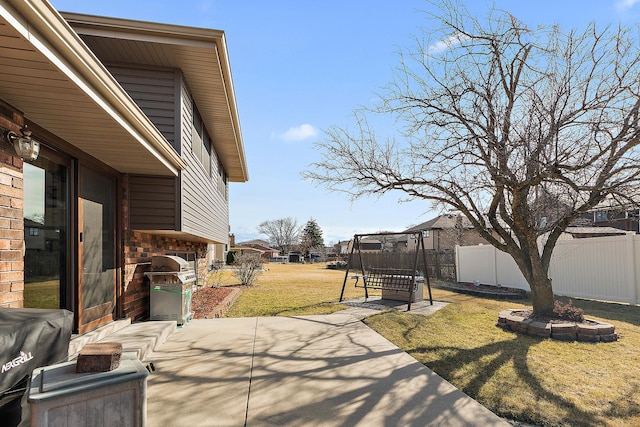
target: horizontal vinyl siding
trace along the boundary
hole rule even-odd
[[[120,84],[163,135],[179,153],[179,147],[176,141],[177,132],[175,115],[176,81],[177,71],[172,69],[159,69],[133,68],[117,66],[110,66],[109,70]]]
[[[228,203],[224,195],[219,192],[217,186],[218,174],[209,174],[197,157],[193,155],[191,146],[192,136],[192,103],[190,94],[185,83],[182,89],[182,149],[182,156],[188,165],[186,169],[181,172],[181,193],[182,201],[181,205],[182,231],[216,242],[223,243],[228,242],[229,226],[229,214]],[[216,165],[213,169],[217,170],[217,158],[212,151],[212,163]]]
[[[176,185],[176,178],[168,177],[129,176],[129,227],[134,230],[177,230],[176,206],[177,202]]]

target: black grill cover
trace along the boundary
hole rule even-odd
[[[40,367],[67,361],[69,344],[73,325],[73,313],[66,310],[52,309],[20,309],[0,308],[0,419],[6,420],[11,417],[15,411],[20,409],[20,401],[28,379],[34,369]]]

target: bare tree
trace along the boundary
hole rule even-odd
[[[355,110],[355,130],[338,127],[328,130],[326,140],[318,144],[323,157],[304,176],[354,198],[398,189],[410,198],[432,201],[435,208],[452,208],[462,212],[489,243],[512,256],[531,288],[534,314],[551,315],[555,298],[548,272],[556,240],[571,222],[608,197],[634,202],[639,186],[640,158],[639,154],[640,60],[638,40],[624,27],[598,29],[593,23],[583,31],[572,30],[567,32],[556,26],[530,29],[507,12],[492,9],[485,20],[473,16],[459,2],[438,2],[437,29],[417,39],[416,48],[400,55],[401,63],[378,108]],[[402,137],[379,141],[367,121],[374,113],[392,114],[400,126]]]
[[[289,217],[279,219],[264,221],[257,228],[258,232],[268,236],[270,244],[279,249],[281,254],[284,255],[290,252],[299,242],[300,228],[296,219]]]

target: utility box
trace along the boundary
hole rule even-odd
[[[28,391],[32,427],[58,426],[63,427],[121,426],[142,427],[146,425],[146,384],[148,372],[144,365],[134,356],[125,355],[118,368],[107,372],[76,373],[76,362],[68,362],[35,369],[32,375]]]

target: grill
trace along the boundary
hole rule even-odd
[[[187,261],[177,256],[152,256],[151,271],[144,274],[150,279],[150,320],[175,320],[180,326],[185,324],[192,318],[191,305],[192,288],[197,278],[195,272]]]

